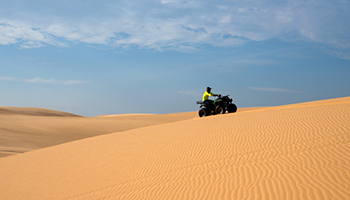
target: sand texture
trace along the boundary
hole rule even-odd
[[[0,158],[0,199],[163,199],[279,199],[350,199],[350,97],[282,106],[247,110],[243,112],[177,121],[139,128],[77,140],[12,156]]]
[[[27,108],[5,107],[0,107],[0,157],[3,157],[26,152],[47,147],[72,141],[104,134],[123,131],[137,128],[173,122],[196,118],[198,113],[194,112],[175,114],[164,114],[160,115],[150,114],[141,114],[115,115],[92,117],[83,117],[58,111],[38,108]]]

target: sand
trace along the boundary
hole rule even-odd
[[[191,114],[190,118],[132,128],[122,131],[76,140],[11,156],[0,158],[0,199],[350,199],[350,97],[265,108],[252,109],[236,113],[199,118]],[[116,121],[125,117],[152,117],[153,115],[134,115],[130,116],[95,117],[87,120],[110,119]],[[83,122],[75,120],[83,117],[66,117],[72,124]],[[182,114],[178,113],[171,116],[179,119]],[[47,123],[49,118],[41,116]],[[22,123],[14,122],[18,128]],[[59,117],[53,117],[55,121]],[[41,125],[45,125],[44,120]]]
[[[176,114],[164,114],[160,115],[152,114],[138,114],[116,115],[111,115],[92,117],[83,117],[68,113],[52,110],[36,108],[0,107],[0,157],[4,157],[47,147],[72,141],[104,134],[123,131],[142,127],[155,125],[174,122],[183,120],[197,118],[197,112],[191,112]]]

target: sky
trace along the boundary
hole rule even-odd
[[[45,108],[69,112],[89,117],[107,114],[142,113],[154,113],[158,114],[194,111],[199,109],[196,101],[200,100],[207,86],[213,87],[212,92],[231,96],[238,108],[248,107],[273,106],[350,96],[350,0],[167,0],[103,0],[95,1],[89,0],[61,1],[41,0],[0,0],[0,106],[29,107]]]

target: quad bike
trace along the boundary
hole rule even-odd
[[[201,101],[197,101],[197,104],[200,104],[200,109],[198,113],[200,118],[201,117],[207,116],[213,114],[222,114],[226,113],[227,110],[229,114],[230,113],[234,113],[237,111],[237,107],[233,102],[232,98],[229,98],[229,95],[225,95],[227,96],[220,96],[216,99],[213,101],[209,100],[211,104],[211,108],[214,108],[213,113],[209,109],[206,103],[205,103]]]

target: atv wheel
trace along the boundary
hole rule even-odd
[[[199,117],[203,117],[207,115],[207,111],[206,110],[202,108],[203,109],[200,109],[198,113],[199,115]]]
[[[216,108],[216,113],[219,114],[223,114],[227,111],[220,105],[219,104]]]
[[[228,113],[235,113],[237,110],[237,106],[234,104],[229,104],[228,107]]]

